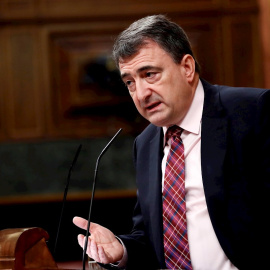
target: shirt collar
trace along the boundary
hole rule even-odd
[[[203,106],[204,96],[204,92],[202,84],[200,80],[199,81],[191,105],[187,113],[184,118],[180,123],[175,123],[184,130],[185,130],[191,133],[198,134],[199,134],[200,130],[200,125],[202,116]],[[165,135],[168,128],[167,127],[163,127],[163,131]]]

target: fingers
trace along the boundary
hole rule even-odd
[[[100,261],[98,262],[105,264],[109,264],[111,261],[109,259],[102,246],[98,246],[98,254]]]
[[[106,264],[110,263],[109,259],[104,250],[102,246],[98,246],[94,240],[91,240],[89,237],[88,241],[87,248],[86,252],[89,257],[93,259],[97,262],[101,263]],[[81,247],[84,248],[85,242],[85,236],[81,235],[78,235],[78,242]]]
[[[84,248],[84,240],[85,236],[81,234],[79,235],[78,235],[77,239],[78,237],[78,242],[81,247]]]
[[[95,259],[92,254],[91,249],[91,242],[92,242],[90,238],[88,238],[88,240],[86,252],[88,255],[90,257],[94,259]],[[84,235],[80,234],[79,236],[78,234],[78,242],[80,246],[84,249],[85,245],[85,239],[86,239]]]
[[[86,219],[79,217],[74,217],[73,219],[73,223],[80,228],[87,230],[85,229],[87,229],[88,221]]]
[[[88,221],[86,219],[79,217],[74,217],[73,219],[73,223],[80,228],[86,230],[88,225]],[[94,229],[98,227],[98,224],[91,222],[90,225],[89,232],[90,230],[90,229]]]

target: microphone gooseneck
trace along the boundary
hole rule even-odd
[[[83,270],[85,270],[85,259],[88,242],[88,238],[90,234],[89,229],[90,229],[91,217],[91,213],[93,200],[95,192],[96,179],[97,177],[98,167],[100,160],[103,155],[107,150],[114,140],[119,134],[122,130],[122,128],[121,127],[108,143],[101,152],[97,159],[95,168],[93,184],[92,191],[92,195],[90,203],[89,216],[88,221],[85,238],[85,242],[83,252],[83,256],[82,260],[83,264]]]
[[[65,204],[68,191],[69,184],[71,176],[71,174],[72,170],[76,163],[80,152],[82,147],[82,145],[80,144],[77,150],[72,163],[71,163],[67,178],[67,180],[64,192],[63,200],[62,204],[62,208],[60,216],[58,228],[55,242],[54,251],[54,256],[56,253],[56,248],[58,240],[63,215]]]

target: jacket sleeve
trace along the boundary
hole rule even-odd
[[[129,235],[120,235],[118,236],[123,242],[126,247],[128,255],[128,261],[126,269],[158,269],[158,263],[154,252],[148,240],[147,234],[141,209],[139,201],[140,201],[139,196],[141,195],[137,191],[137,202],[134,209],[133,218],[133,228]],[[137,157],[136,144],[136,140],[135,139],[134,148],[134,163],[136,168]]]
[[[141,212],[139,203],[137,202],[134,210],[133,221],[133,228],[130,234],[126,235],[120,235],[118,236],[123,242],[127,250],[128,256],[128,260],[126,270],[137,269],[157,269],[159,268],[157,260],[146,235],[143,219]]]

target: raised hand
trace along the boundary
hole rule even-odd
[[[116,238],[112,232],[106,228],[95,223],[91,222],[90,227],[90,232],[91,236],[89,236],[88,244],[86,254],[97,262],[105,264],[111,263],[115,263],[120,260],[123,256],[124,250],[121,244]],[[87,230],[87,220],[79,217],[74,217],[73,222],[77,227]],[[78,237],[78,242],[81,247],[84,248],[85,236],[81,234]]]

